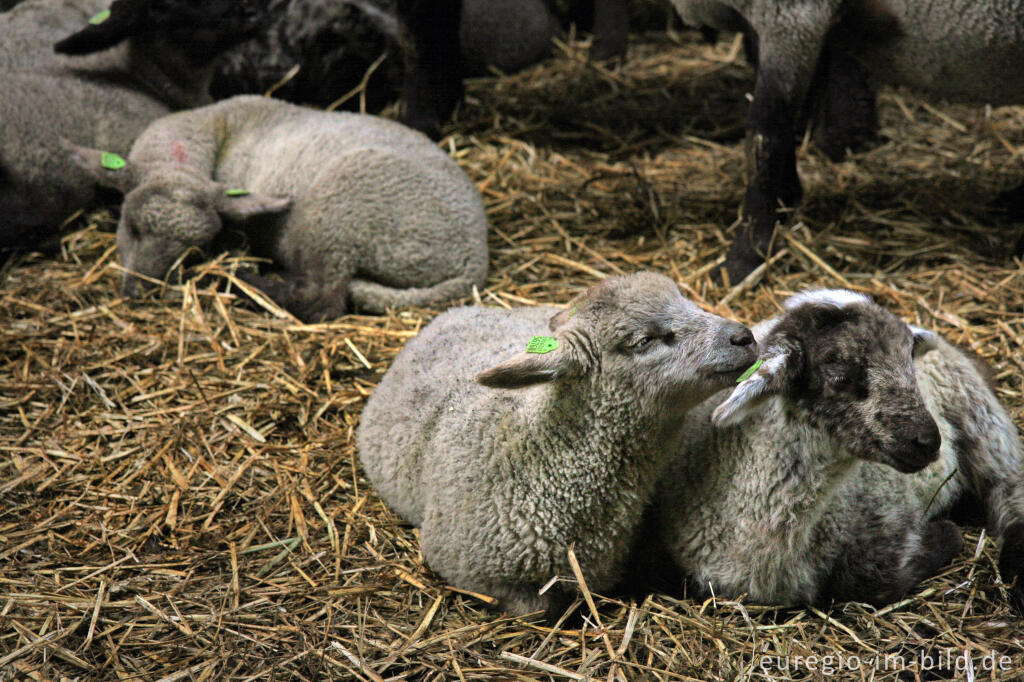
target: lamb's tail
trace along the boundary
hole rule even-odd
[[[474,284],[481,287],[484,277],[474,278],[466,276],[458,276],[427,287],[395,288],[365,279],[352,279],[349,284],[349,294],[354,310],[378,314],[384,313],[390,308],[430,305],[451,299],[471,295]]]

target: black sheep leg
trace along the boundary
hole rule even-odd
[[[878,118],[877,107],[877,88],[866,65],[856,57],[854,51],[833,31],[826,43],[812,96],[814,139],[817,146],[833,161],[842,161],[848,149],[855,152],[869,149],[877,145]]]
[[[462,0],[398,0],[397,9],[403,28],[403,47],[405,55],[405,71],[402,90],[403,110],[402,121],[411,127],[437,137],[441,124],[448,119],[463,95],[463,72],[460,35]]]
[[[768,252],[780,206],[791,207],[800,201],[802,191],[796,168],[796,154],[794,130],[795,113],[800,107],[794,96],[783,87],[780,80],[762,68],[758,74],[749,118],[746,144],[748,183],[744,202],[742,219],[735,240],[728,250],[725,266],[731,283],[736,284],[763,262]]]
[[[626,53],[629,24],[626,0],[595,0],[594,4],[593,33],[593,40],[590,55],[592,59],[600,61],[623,57]]]
[[[795,123],[804,110],[805,100],[814,75],[829,23],[826,16],[807,15],[795,9],[771,16],[763,25],[751,24],[749,32],[745,32],[746,43],[756,52],[757,70],[754,94],[749,113],[746,146],[748,179],[741,220],[737,235],[727,254],[725,265],[731,284],[738,283],[761,264],[767,256],[780,207],[793,207],[800,201],[802,191],[796,167],[796,148]]]

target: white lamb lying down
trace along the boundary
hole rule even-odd
[[[537,591],[554,576],[570,574],[567,551],[572,543],[589,587],[605,591],[619,580],[642,514],[669,454],[680,438],[685,410],[732,382],[757,357],[753,336],[744,326],[704,312],[683,297],[674,283],[662,275],[640,273],[602,281],[574,300],[567,310],[548,308],[492,309],[465,306],[440,315],[401,351],[363,409],[357,440],[362,463],[377,491],[393,509],[419,528],[424,558],[433,569],[455,586],[496,596],[506,610],[519,614],[545,609],[557,616],[561,598]]]

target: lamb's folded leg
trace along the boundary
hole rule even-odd
[[[281,273],[280,278],[263,275],[250,271],[240,271],[237,276],[244,282],[257,288],[278,305],[287,310],[304,322],[314,323],[339,317],[348,312],[348,297],[346,284],[327,286],[287,273]]]

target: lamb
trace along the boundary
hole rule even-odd
[[[0,249],[21,246],[37,247],[56,234],[62,221],[73,211],[93,202],[95,188],[87,174],[65,163],[59,139],[63,136],[75,143],[126,155],[136,135],[150,122],[174,110],[209,103],[208,89],[214,56],[255,31],[257,16],[248,2],[192,0],[118,0],[93,23],[56,44],[56,51],[69,55],[100,54],[52,61],[35,68],[0,74],[0,121]]]
[[[556,617],[566,594],[537,593],[553,576],[570,572],[567,553],[572,544],[590,589],[606,590],[619,580],[639,520],[672,445],[679,440],[683,412],[736,378],[757,356],[749,329],[705,312],[681,296],[672,280],[649,272],[606,279],[576,298],[565,311],[547,307],[500,310],[476,307],[453,308],[434,320],[400,352],[364,407],[356,436],[363,469],[381,497],[407,521],[419,527],[423,556],[432,569],[456,586],[498,597],[503,608],[517,615],[544,609]]]
[[[218,99],[238,94],[265,92],[278,84],[273,96],[289,101],[326,107],[359,86],[378,58],[385,58],[367,78],[362,102],[369,112],[377,112],[396,97],[402,82],[405,39],[395,0],[270,0],[266,12],[272,19],[258,37],[235,48],[221,58],[210,92]],[[461,58],[468,74],[484,73],[490,65],[507,72],[517,71],[546,57],[553,47],[552,39],[562,31],[557,19],[542,0],[464,0],[461,9]],[[295,77],[279,84],[294,65],[301,67]],[[360,98],[352,98],[347,105],[352,108],[360,104]],[[437,22],[436,8],[430,7],[431,22]],[[418,56],[414,50],[410,57],[414,69]]]
[[[872,132],[874,105],[871,78],[906,85],[946,98],[1002,104],[1020,103],[1024,85],[1024,2],[998,0],[922,2],[915,0],[805,0],[783,3],[772,0],[672,0],[686,24],[746,32],[758,67],[748,122],[747,149],[749,177],[739,231],[727,254],[726,269],[735,284],[760,264],[769,247],[780,203],[790,207],[798,203],[802,192],[796,168],[794,125],[807,109],[806,103],[816,72],[822,71],[817,104],[824,107],[821,136],[826,149],[834,156]],[[853,113],[842,111],[852,104]]]
[[[683,430],[689,435],[669,466],[658,490],[654,526],[696,595],[749,596],[753,601],[786,604],[853,600],[879,604],[895,600],[953,558],[961,548],[960,532],[951,521],[939,518],[967,492],[985,500],[990,530],[1002,538],[1000,570],[1019,609],[1024,595],[1024,456],[1018,432],[973,360],[931,332],[911,327],[861,294],[839,290],[800,293],[787,301],[782,315],[753,328],[762,349],[760,369],[732,391],[717,394],[687,414]]]
[[[216,104],[167,116],[153,123],[137,138],[128,160],[119,160],[117,170],[104,166],[102,152],[71,146],[72,156],[96,182],[126,193],[117,238],[124,273],[122,292],[135,297],[143,291],[143,278],[160,279],[189,248],[207,246],[221,230],[223,219],[240,223],[256,255],[269,257],[280,270],[281,280],[253,274],[244,277],[302,320],[313,321],[346,313],[350,296],[356,309],[377,313],[396,306],[425,305],[469,294],[474,286],[483,286],[488,264],[486,215],[477,188],[453,160],[423,135],[387,119],[351,113],[317,111],[258,96],[240,96]]]

